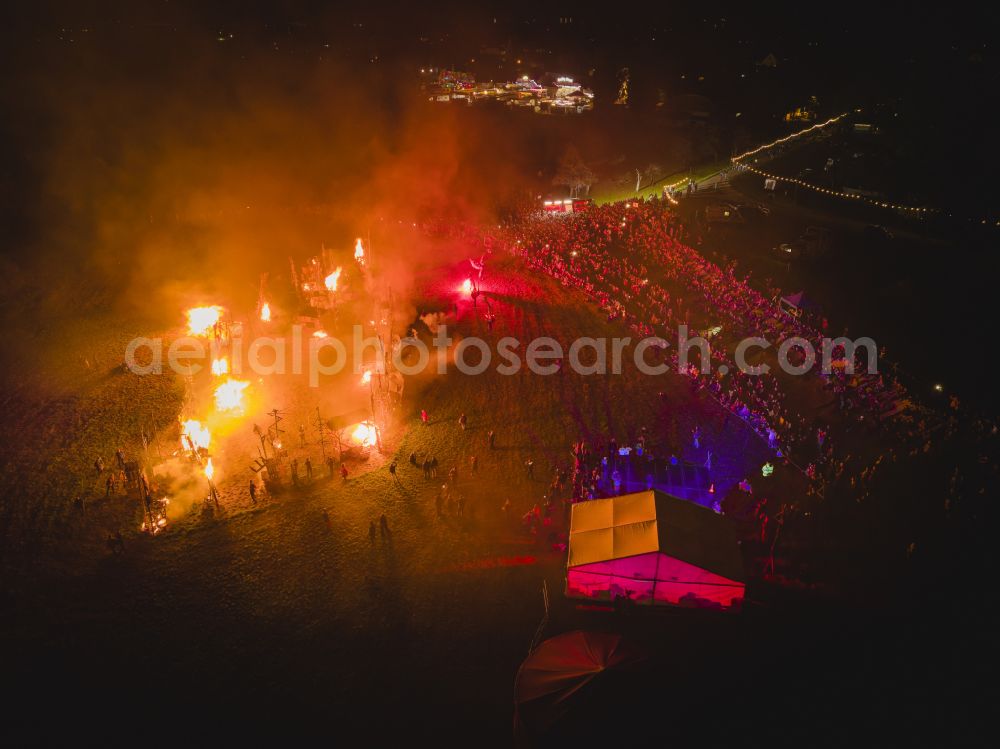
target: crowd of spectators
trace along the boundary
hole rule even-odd
[[[669,346],[653,350],[676,368],[681,351],[679,330],[685,326],[687,340],[703,337],[709,344],[710,355],[702,361],[702,349],[690,345],[685,369],[695,385],[710,392],[723,406],[747,422],[780,454],[810,444],[804,455],[812,455],[813,426],[792,410],[786,395],[787,383],[775,369],[765,375],[753,375],[735,364],[735,346],[748,336],[767,339],[772,351],[793,336],[809,342],[818,359],[822,356],[825,333],[782,310],[776,299],[756,289],[747,277],[737,275],[735,262],[720,268],[686,243],[685,230],[666,200],[624,201],[602,205],[565,217],[536,216],[501,229],[495,238],[533,267],[558,279],[563,285],[580,289],[606,312],[609,320],[620,320],[640,337],[661,337]],[[858,347],[854,371],[844,359],[844,346],[831,346],[829,358],[835,365],[824,375],[819,359],[813,369],[823,377],[823,385],[835,394],[840,409],[866,409],[875,422],[898,408],[904,394],[896,383],[887,385],[880,374],[867,374],[866,350]],[[796,365],[805,360],[806,350],[793,345],[788,358]]]

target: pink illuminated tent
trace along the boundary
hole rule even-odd
[[[738,537],[729,519],[708,509],[655,490],[611,498],[582,502],[573,506],[569,539],[566,596],[611,601],[621,597],[643,605],[662,604],[723,609],[739,608],[744,596],[745,580]]]

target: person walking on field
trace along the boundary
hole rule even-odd
[[[478,472],[478,457],[474,455],[470,457],[471,471],[474,474]]]
[[[390,534],[389,528],[386,515],[382,513],[379,520],[380,531],[381,535],[386,536]]]
[[[496,435],[494,431],[490,430],[488,434],[488,443],[490,450],[495,449]]]
[[[328,456],[326,459],[326,463],[328,470],[329,478],[332,479],[335,474],[335,470],[334,466],[335,462],[332,456]]]
[[[458,421],[461,429],[465,432],[467,424],[467,419],[466,415],[463,411],[460,416]]]
[[[348,478],[348,471],[345,465],[341,465],[341,470],[340,468],[341,476],[343,481],[346,482]]]
[[[422,409],[421,410],[421,419],[423,426],[427,426],[428,424],[428,415],[426,410]]]
[[[307,457],[304,464],[306,469],[306,475],[310,483],[312,482],[313,478],[313,471],[311,459]]]
[[[252,504],[256,504],[257,488],[255,481],[251,478],[249,482],[249,493],[250,499]]]

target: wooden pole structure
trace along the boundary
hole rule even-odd
[[[325,430],[318,406],[316,408],[316,414],[317,426],[319,433],[319,438],[324,464],[326,461],[327,457],[325,449]]]

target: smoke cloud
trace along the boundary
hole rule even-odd
[[[11,279],[46,277],[45,306],[107,306],[160,327],[176,325],[179,311],[191,304],[221,298],[238,310],[254,307],[259,273],[267,271],[275,288],[287,279],[290,257],[300,261],[326,246],[351,258],[355,236],[372,237],[381,271],[404,306],[422,262],[431,252],[411,226],[441,217],[479,222],[492,220],[500,203],[523,188],[531,150],[530,137],[504,121],[507,114],[433,105],[419,89],[415,63],[405,59],[362,61],[356,50],[292,37],[287,46],[262,33],[215,31],[206,19],[178,10],[105,20],[94,28],[60,30],[52,20],[23,21],[23,42],[12,52],[21,62],[7,89],[15,117],[5,128],[13,147],[5,193],[13,194],[22,226],[4,249]],[[433,261],[440,264],[441,246],[435,244]],[[202,36],[190,34],[193,25],[206,29]],[[455,246],[455,260],[466,250]]]

